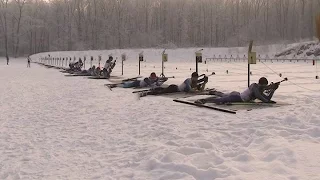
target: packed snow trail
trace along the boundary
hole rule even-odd
[[[159,97],[147,97],[137,100],[131,89],[118,88],[110,91],[103,85],[109,81],[98,81],[80,77],[66,77],[56,69],[49,69],[33,64],[28,70],[25,59],[12,60],[9,66],[4,65],[5,60],[1,58],[0,66],[0,179],[184,179],[210,180],[215,179],[298,179],[313,180],[320,179],[320,115],[319,92],[307,91],[288,84],[280,87],[274,99],[292,103],[291,106],[250,111],[240,111],[235,115],[194,107],[173,102],[171,98]],[[213,76],[210,86],[216,86],[220,89],[237,90],[245,87],[245,77],[230,74],[226,80],[226,76]],[[184,71],[177,74],[173,67],[167,67],[167,72],[178,77],[167,83],[179,83],[189,76],[190,71]],[[283,64],[277,68],[287,72],[301,69],[301,65]],[[309,84],[304,84],[306,88],[318,88],[310,78]],[[151,63],[144,71],[146,75],[154,69]],[[190,64],[180,64],[179,68],[187,68]],[[136,75],[136,70],[131,70],[131,76]],[[254,67],[263,69],[263,64]],[[230,64],[223,65],[231,68]],[[307,71],[300,76],[307,75]]]

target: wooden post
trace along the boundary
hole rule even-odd
[[[92,55],[90,60],[91,68],[93,65],[93,59]]]
[[[256,52],[252,52],[253,41],[251,40],[249,45],[248,54],[248,88],[250,85],[250,64],[256,64]]]
[[[166,49],[165,49],[162,54],[162,71],[161,76],[164,77],[165,77],[164,72],[164,62],[167,62],[168,60],[168,54],[165,53]]]
[[[199,49],[201,50],[196,51],[195,55],[196,53],[196,71],[198,74],[198,64],[199,62],[202,63],[202,53],[200,52],[204,49]]]
[[[126,54],[124,53],[121,55],[122,59],[122,76],[124,73],[124,62],[126,59]]]
[[[98,62],[99,65],[100,70],[101,68],[101,62],[102,58],[100,54],[98,58],[99,64]],[[93,57],[92,58],[93,60]]]
[[[139,55],[139,76],[141,73],[141,61],[143,61],[144,57],[143,58],[143,53],[142,51]]]

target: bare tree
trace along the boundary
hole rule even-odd
[[[1,0],[0,3],[0,7],[1,11],[0,12],[1,14],[0,21],[2,25],[3,31],[5,51],[5,55],[7,60],[7,65],[9,65],[9,61],[8,48],[8,29],[7,18],[8,4],[8,0]]]
[[[20,38],[20,31],[22,16],[23,12],[23,8],[25,4],[26,0],[15,0],[16,4],[17,3],[19,10],[18,19],[17,17],[17,22],[16,39],[14,43],[13,42],[14,46],[14,56],[17,57],[18,55],[19,48]]]
[[[320,8],[320,0],[173,0],[55,0],[0,0],[0,36],[3,43],[0,47],[0,53],[5,52],[9,59],[8,54],[18,56],[26,52],[34,53],[42,51],[99,49],[143,47],[159,47],[170,44],[183,47],[198,46],[238,46],[245,45],[249,39],[253,39],[258,43],[272,43],[284,40],[289,41],[295,41],[304,38],[313,38],[315,31],[314,19]]]
[[[319,14],[316,19],[316,23],[317,33],[317,37],[320,43],[320,14]]]
[[[122,8],[123,4],[123,0],[116,0],[116,4],[117,2],[116,6],[118,14],[117,19],[117,24],[118,30],[117,28],[118,36],[118,48],[122,49],[120,48],[122,48],[121,40],[122,36],[121,38],[122,25],[122,21],[123,17],[122,19],[123,14],[122,10],[123,6]]]
[[[304,36],[304,31],[302,30],[304,30],[303,26],[304,28],[305,13],[305,5],[306,1],[305,0],[301,0],[301,6],[302,4],[301,9],[301,20],[300,18],[301,23],[300,26],[301,24],[300,29],[300,38],[303,38]]]

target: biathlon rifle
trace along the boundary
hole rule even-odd
[[[283,82],[288,81],[288,78],[284,78],[284,79],[280,81],[275,83],[270,83],[273,84],[278,84],[278,85]]]
[[[201,74],[199,77],[205,76],[208,77],[216,74],[214,73],[216,72],[212,72],[212,73],[208,75],[204,74]]]
[[[165,77],[160,77],[160,79],[166,79],[175,78],[175,76],[166,77],[164,76]]]
[[[274,86],[278,86],[283,82],[288,81],[288,78],[284,78],[284,79],[280,81],[275,83],[271,82],[271,84],[267,86],[266,90],[267,89],[268,90],[275,89]]]

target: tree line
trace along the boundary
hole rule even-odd
[[[47,51],[131,48],[164,47],[168,48],[181,47],[206,47],[239,46],[247,45],[248,41],[252,39],[259,44],[294,42],[315,37],[317,32],[315,20],[320,10],[320,0],[314,0],[45,0],[0,0],[0,56],[18,56]]]

